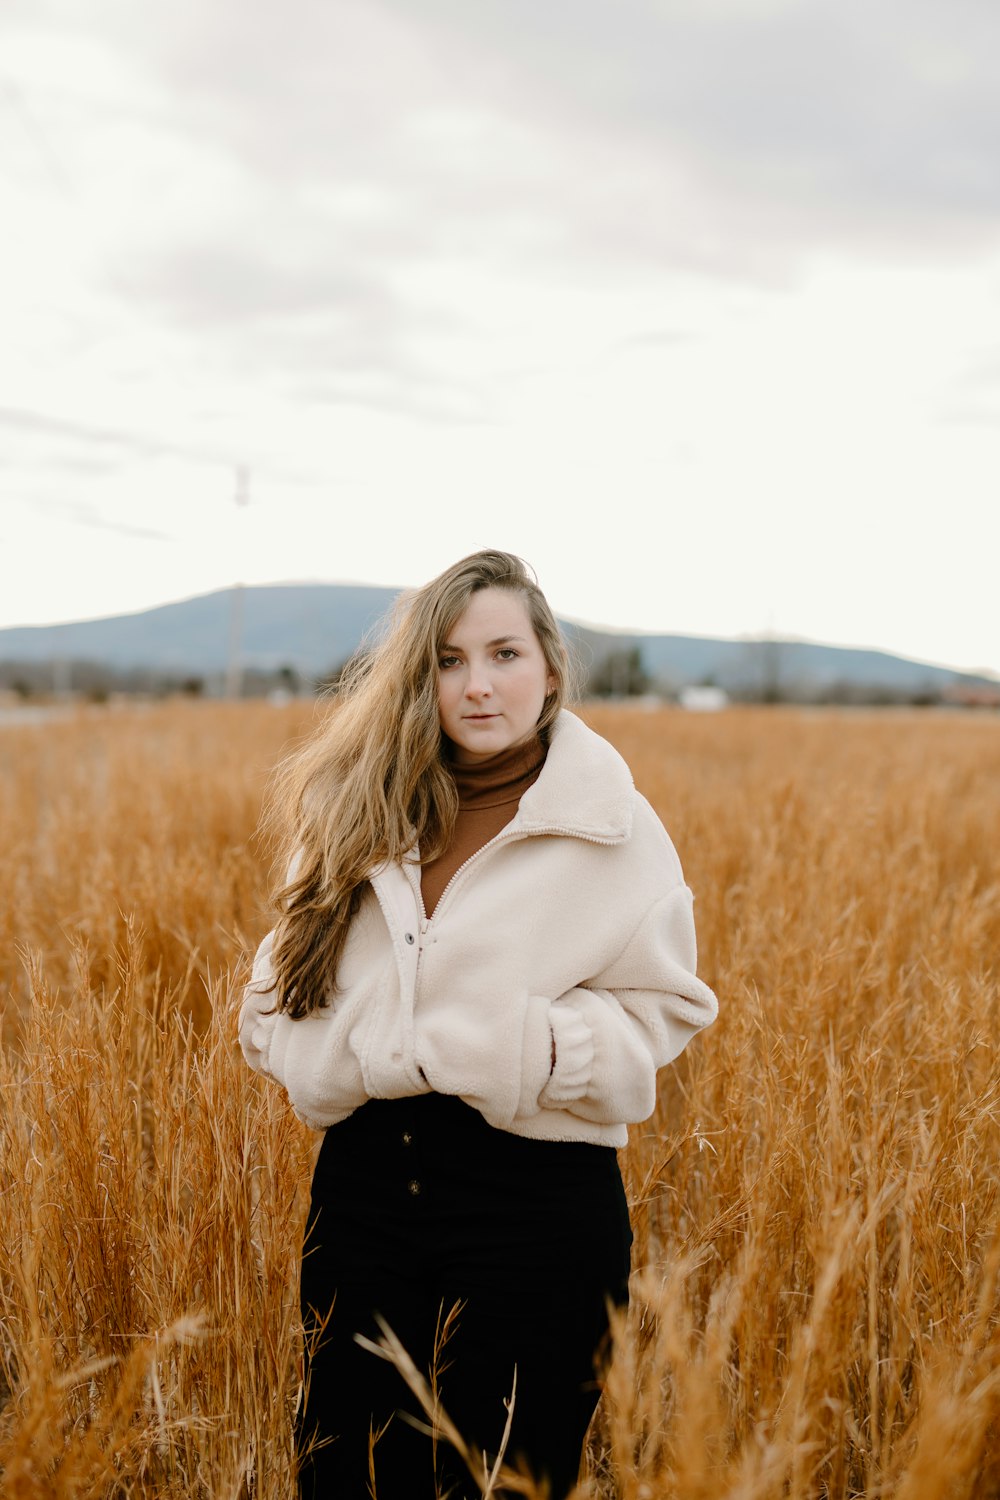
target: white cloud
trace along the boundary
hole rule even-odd
[[[1000,13],[985,0],[897,0],[863,11],[821,0],[578,0],[570,7],[500,0],[299,0],[136,7],[127,0],[37,0],[6,7],[1,85],[0,209],[11,228],[0,248],[0,421],[8,438],[0,504],[0,545],[35,565],[6,569],[0,624],[137,607],[232,581],[312,576],[412,584],[476,545],[506,545],[529,557],[565,612],[614,623],[721,634],[775,628],[1000,668],[989,564],[997,545],[998,190],[992,150],[1000,123]],[[252,506],[237,516],[231,493],[236,462],[252,467]]]

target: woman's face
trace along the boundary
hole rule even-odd
[[[524,596],[506,589],[489,588],[476,592],[467,607],[450,628],[438,656],[438,699],[441,727],[455,745],[455,762],[465,765],[494,755],[533,736],[547,694],[555,685],[531,621]]]

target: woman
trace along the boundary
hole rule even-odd
[[[655,1108],[655,1076],[717,1012],[714,995],[696,976],[691,898],[670,840],[614,749],[564,708],[568,659],[552,612],[521,560],[499,551],[470,555],[400,604],[388,634],[351,675],[327,724],[285,768],[273,811],[291,867],[277,898],[278,924],[259,947],[241,1015],[240,1038],[249,1064],[283,1084],[298,1116],[325,1134],[314,1175],[301,1281],[303,1316],[311,1349],[301,1434],[301,1494],[311,1500],[369,1495],[369,1437],[379,1500],[423,1500],[439,1481],[478,1494],[456,1462],[401,1415],[417,1411],[398,1371],[354,1339],[378,1337],[378,1313],[426,1373],[442,1323],[457,1305],[435,1377],[444,1410],[479,1452],[498,1451],[517,1370],[508,1457],[548,1482],[555,1500],[571,1491],[599,1389],[595,1365],[607,1336],[609,1302],[626,1303],[631,1234],[615,1150]],[[307,1454],[314,1436],[332,1440]]]

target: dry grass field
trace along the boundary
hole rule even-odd
[[[622,1155],[636,1231],[634,1293],[579,1496],[641,1500],[1000,1497],[1000,1081],[997,955],[1000,950],[1000,719],[911,713],[851,714],[743,710],[708,717],[607,707],[586,714],[622,751],[673,834],[695,894],[703,975],[720,994],[721,1019],[664,1078],[659,1110]],[[291,1499],[291,1416],[297,1392],[296,1261],[314,1138],[242,1063],[233,1025],[244,956],[265,929],[266,855],[252,840],[264,779],[277,756],[312,722],[310,706],[179,704],[86,714],[47,726],[0,729],[0,1490],[16,1500],[119,1496]]]

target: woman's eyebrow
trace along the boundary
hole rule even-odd
[[[507,635],[495,638],[485,643],[488,648],[500,646],[514,642],[525,644],[525,638],[514,635]],[[443,643],[439,648],[439,652],[454,652],[460,654],[463,648],[447,643]]]

